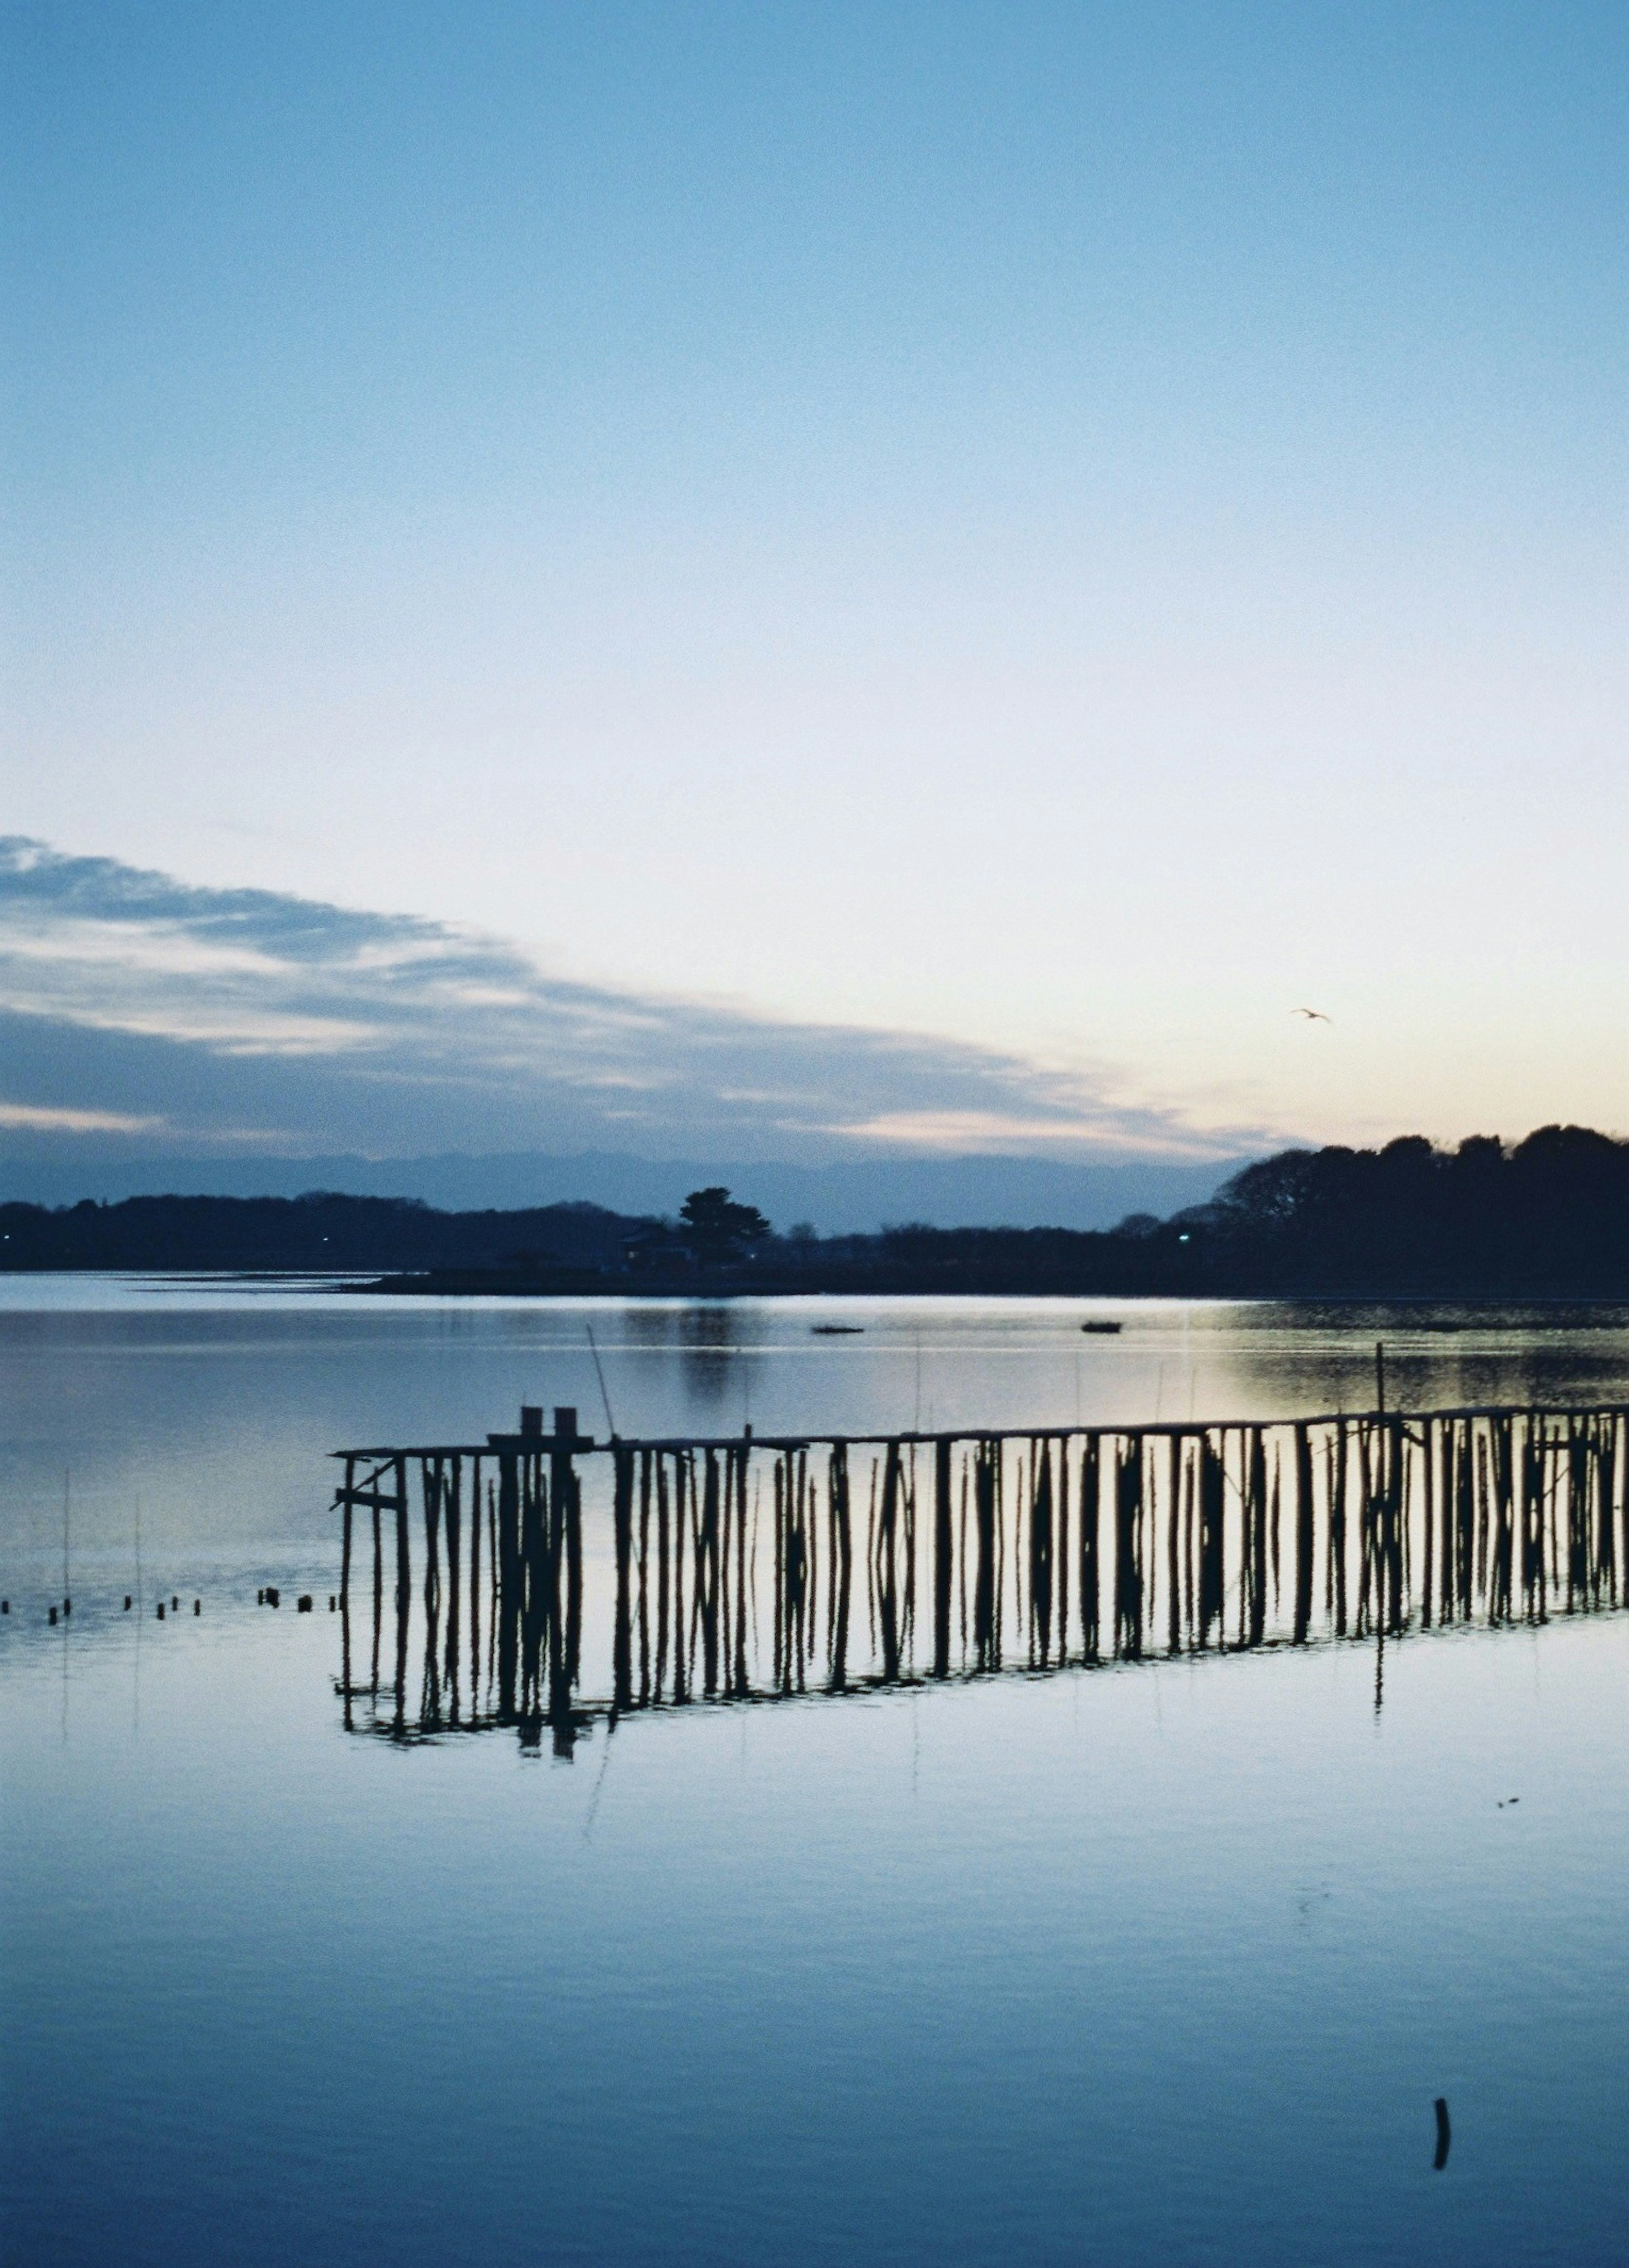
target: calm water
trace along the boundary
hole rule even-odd
[[[422,2262],[1601,2261],[1623,2256],[1629,1962],[1629,1616],[1415,1636],[1387,1646],[1380,1709],[1374,1647],[1349,1644],[760,1706],[704,1706],[592,1727],[566,1763],[494,1731],[402,1748],[343,1731],[336,1616],[257,1609],[257,1587],[329,1594],[339,1580],[328,1449],[352,1440],[479,1438],[527,1400],[568,1403],[604,1430],[584,1323],[592,1319],[620,1430],[730,1432],[1284,1416],[1368,1404],[1376,1335],[1400,1401],[1593,1400],[1629,1395],[1629,1320],[975,1302],[779,1303],[732,1310],[362,1303],[321,1294],[40,1279],[6,1285],[0,1322],[0,1674],[4,1704],[0,2165],[8,2261]],[[1449,2164],[1433,2170],[1435,2095],[1453,2111]],[[63,1586],[65,1512],[72,1620],[47,1625]],[[1081,1335],[1087,1312],[1124,1316],[1118,1337]],[[813,1320],[863,1322],[862,1336],[812,1337]],[[154,1619],[159,1595],[203,1610]]]

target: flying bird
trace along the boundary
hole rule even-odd
[[[1302,1006],[1293,1009],[1291,1012],[1309,1020],[1322,1021],[1332,1024],[1334,1020],[1327,1014],[1308,1007]]]

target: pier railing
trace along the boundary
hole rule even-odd
[[[1283,1421],[888,1435],[594,1440],[577,1432],[575,1411],[522,1411],[522,1431],[472,1444],[343,1451],[342,1692],[347,1726],[408,1739],[502,1724],[566,1753],[588,1717],[702,1702],[742,1701],[1170,1656],[1389,1637],[1447,1624],[1531,1623],[1618,1607],[1629,1561],[1629,1404],[1564,1410],[1501,1408],[1331,1415]]]

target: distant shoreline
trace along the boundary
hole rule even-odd
[[[676,1219],[625,1215],[585,1202],[508,1211],[447,1212],[407,1200],[316,1191],[297,1199],[158,1196],[58,1208],[0,1204],[0,1272],[318,1273],[357,1296],[695,1298],[925,1296],[1230,1299],[1347,1302],[1613,1304],[1629,1301],[1629,1143],[1581,1127],[1546,1126],[1514,1146],[1478,1136],[1447,1152],[1413,1136],[1374,1150],[1289,1150],[1242,1169],[1210,1201],[1161,1219],[1134,1212],[1110,1229],[896,1224],[863,1234],[778,1233],[759,1210],[720,1185],[690,1192]]]

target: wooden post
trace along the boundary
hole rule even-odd
[[[396,1728],[399,1734],[404,1726],[406,1670],[409,1621],[410,1608],[410,1564],[408,1493],[405,1457],[398,1456],[394,1462],[396,1489],[396,1582],[395,1595],[397,1633],[394,1690]]]
[[[900,1484],[900,1449],[897,1439],[891,1439],[886,1445],[880,1527],[877,1544],[880,1626],[884,1680],[897,1678],[900,1668],[896,1571],[896,1537]]]
[[[704,1658],[704,1691],[710,1698],[717,1694],[719,1681],[719,1650],[720,1484],[717,1450],[710,1447],[704,1452],[701,1525],[697,1548],[697,1579],[702,1624]]]
[[[515,1719],[521,1582],[520,1557],[520,1460],[514,1452],[500,1452],[498,1458],[498,1712],[500,1721],[510,1723]]]
[[[953,1563],[952,1521],[952,1444],[947,1438],[935,1443],[934,1517],[934,1638],[933,1675],[940,1680],[948,1676],[949,1666],[950,1609]]]
[[[1174,1656],[1182,1649],[1182,1599],[1180,1572],[1180,1531],[1183,1468],[1183,1436],[1173,1432],[1168,1440],[1168,1502],[1167,1507],[1168,1651]]]
[[[829,1498],[831,1510],[832,1542],[833,1622],[829,1658],[829,1686],[832,1692],[841,1692],[846,1686],[846,1657],[851,1594],[851,1542],[850,1524],[850,1501],[846,1446],[839,1442],[832,1444],[829,1470]]]
[[[1308,1643],[1312,1603],[1314,1541],[1313,1466],[1310,1439],[1306,1425],[1298,1423],[1294,1429],[1294,1476],[1296,1537],[1295,1589],[1293,1628],[1294,1644],[1303,1645]]]
[[[372,1627],[371,1693],[376,1698],[379,1690],[382,1616],[382,1535],[378,1472],[376,1469],[372,1484],[372,1515],[373,1560]]]
[[[1095,1660],[1100,1652],[1100,1568],[1099,1530],[1101,1506],[1101,1437],[1094,1432],[1087,1435],[1083,1445],[1080,1489],[1080,1579],[1079,1587],[1083,1659]]]
[[[997,1462],[1001,1453],[999,1441],[984,1438],[977,1445],[974,1472],[976,1570],[974,1590],[974,1646],[977,1668],[986,1671],[999,1665],[999,1638],[997,1626],[998,1584],[996,1521],[997,1502]]]
[[[1134,1433],[1127,1437],[1124,1447],[1116,1452],[1116,1653],[1130,1659],[1139,1659],[1142,1653],[1144,1582],[1141,1558],[1141,1519],[1143,1506],[1143,1436]]]
[[[550,1461],[550,1481],[557,1568],[564,1556],[565,1579],[563,1625],[557,1620],[557,1643],[551,1638],[549,1714],[556,1753],[570,1755],[576,1741],[571,1697],[579,1678],[582,1594],[580,1497],[571,1445],[577,1435],[576,1409],[557,1407],[554,1411],[556,1447]],[[553,1609],[557,1618],[560,1612],[557,1594]]]
[[[613,1653],[613,1707],[621,1712],[630,1706],[632,1699],[630,1581],[632,1549],[633,1452],[619,1447],[614,1452],[614,1520],[616,1584]]]
[[[445,1669],[449,1717],[453,1725],[459,1721],[459,1643],[461,1627],[461,1570],[462,1459],[456,1454],[452,1460],[450,1484],[444,1491],[448,1585]]]
[[[1198,1484],[1198,1646],[1208,1649],[1213,1627],[1219,1646],[1225,1645],[1224,1608],[1225,1601],[1224,1528],[1226,1504],[1226,1473],[1224,1458],[1207,1433],[1201,1441]]]
[[[343,1699],[343,1719],[346,1731],[353,1729],[350,1636],[350,1576],[352,1546],[353,1507],[351,1494],[354,1477],[354,1460],[346,1458],[341,1594],[342,1637],[342,1672]]]
[[[480,1627],[481,1575],[481,1541],[483,1521],[482,1462],[478,1454],[472,1459],[472,1481],[470,1514],[469,1631],[470,1658],[470,1709],[472,1719],[478,1715],[481,1705],[481,1647]]]
[[[735,1458],[735,1539],[736,1558],[735,1609],[736,1619],[734,1690],[739,1697],[749,1690],[747,1647],[748,1568],[747,1542],[748,1503],[748,1476],[750,1455],[749,1440],[745,1440]]]

